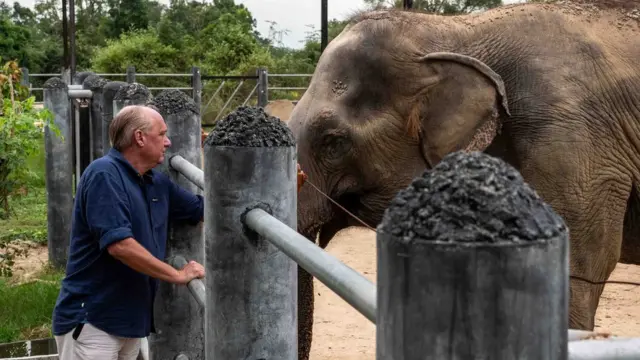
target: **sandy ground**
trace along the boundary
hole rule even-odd
[[[316,295],[311,360],[368,360],[375,359],[375,326],[316,279],[314,285]],[[596,326],[597,330],[608,331],[620,336],[640,336],[640,286],[613,284],[608,284],[605,288],[597,314]],[[330,253],[365,276],[373,282],[376,283],[376,257],[375,234],[369,230],[357,228],[351,228],[338,233],[326,249]],[[640,266],[618,264],[610,280],[618,280],[640,282]]]
[[[315,293],[316,293],[312,351],[311,360],[364,360],[375,359],[375,326],[320,282],[315,279]],[[611,332],[617,335],[640,336],[640,286],[613,284],[609,284],[605,288],[597,315],[597,329]],[[327,251],[375,283],[376,279],[376,257],[375,236],[372,231],[359,228],[350,228],[338,233],[329,245]],[[47,261],[47,246],[31,246],[27,257],[17,258],[14,267],[15,278],[21,282],[30,280]],[[640,282],[640,266],[618,264],[610,280],[618,280]]]

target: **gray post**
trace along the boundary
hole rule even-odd
[[[133,66],[128,66],[126,72],[126,82],[132,84],[130,83],[135,83],[136,79],[136,74],[135,67]]]
[[[21,72],[21,76],[20,83],[21,85],[26,87],[29,88],[30,81],[29,74],[29,69],[25,67],[22,67],[20,68]]]
[[[207,359],[270,359],[297,360],[297,264],[271,244],[243,225],[243,214],[256,207],[260,207],[293,229],[297,227],[296,158],[296,145],[292,134],[284,123],[273,117],[268,117],[261,108],[240,107],[216,125],[205,141],[204,147],[205,205],[205,274],[206,292],[205,348]]]
[[[54,77],[47,80],[43,86],[44,107],[53,113],[53,122],[60,131],[60,137],[52,132],[48,125],[44,128],[46,173],[48,244],[49,261],[53,267],[62,268],[66,265],[71,224],[71,218],[73,203],[73,150],[71,140],[70,107],[67,93],[68,87],[66,83],[59,78]]]
[[[104,86],[102,96],[102,116],[103,132],[105,135],[103,138],[104,143],[103,144],[104,154],[107,154],[111,148],[111,144],[109,134],[109,127],[113,119],[114,113],[114,98],[116,94],[122,87],[127,86],[127,82],[115,81],[111,81]]]
[[[204,310],[197,301],[186,286],[175,286],[168,283],[160,282],[154,308],[154,319],[157,332],[149,338],[149,343],[151,358],[155,360],[172,360],[181,353],[187,356],[191,360],[204,358]],[[171,140],[172,144],[165,154],[164,163],[157,168],[166,173],[178,185],[187,190],[197,194],[202,194],[201,189],[169,166],[169,159],[175,154],[181,155],[184,159],[199,167],[201,162],[200,121],[199,112],[193,100],[181,90],[163,90],[149,104],[156,107],[164,119],[167,126],[167,135]],[[178,256],[204,264],[204,244],[202,223],[196,226],[182,223],[170,223],[166,251],[167,262],[172,263],[171,258]]]
[[[113,115],[114,117],[118,114],[120,110],[126,106],[131,105],[143,105],[150,101],[152,97],[150,92],[148,88],[144,85],[137,83],[131,83],[121,87],[115,94],[113,100]]]
[[[103,88],[109,81],[97,75],[88,75],[83,82],[83,89],[92,90],[91,107],[91,127],[92,159],[94,160],[104,156],[104,137],[108,137],[108,134],[104,133],[102,117],[102,112]]]
[[[192,97],[198,111],[199,113],[201,110],[201,98],[202,88],[201,75],[200,68],[193,66],[192,69],[191,88],[192,86]]]
[[[266,107],[268,103],[268,73],[266,68],[260,68],[257,70],[258,80],[258,107]]]
[[[563,221],[525,182],[516,170],[500,160],[478,152],[469,154],[457,152],[447,156],[434,168],[413,181],[409,187],[399,192],[386,211],[377,233],[378,259],[377,359],[409,360],[414,359],[545,359],[550,360],[567,359],[568,323],[568,231]]]

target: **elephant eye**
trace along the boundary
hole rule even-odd
[[[352,146],[351,140],[349,139],[348,135],[344,134],[334,134],[325,134],[323,141],[323,152],[326,157],[330,159],[337,159],[342,157],[349,152]]]

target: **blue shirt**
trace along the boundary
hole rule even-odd
[[[53,335],[62,335],[72,330],[79,323],[88,323],[113,335],[124,337],[147,337],[153,330],[153,303],[157,284],[157,280],[135,270],[110,255],[106,248],[111,244],[129,237],[134,238],[156,258],[164,260],[169,221],[186,221],[196,225],[204,216],[203,197],[184,190],[159,171],[152,170],[141,176],[118,150],[111,149],[107,155],[92,162],[82,175],[77,189],[73,213],[69,255],[65,276],[53,313]]]

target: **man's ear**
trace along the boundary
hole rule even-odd
[[[145,146],[144,145],[143,134],[141,130],[136,130],[134,133],[134,139],[137,145],[141,147]]]
[[[422,90],[416,97],[416,102],[407,124],[413,136],[418,137],[422,145],[423,157],[433,166],[449,153],[460,150],[483,151],[491,142],[500,129],[499,115],[510,116],[505,88],[502,78],[484,63],[472,57],[453,53],[432,53],[420,58]]]

